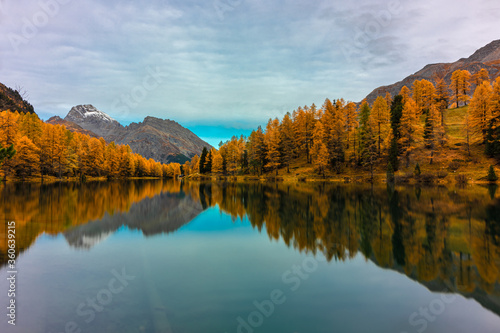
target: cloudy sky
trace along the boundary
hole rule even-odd
[[[64,117],[73,105],[91,104],[124,124],[141,121],[147,115],[175,120],[214,145],[234,135],[247,134],[251,129],[300,106],[313,104],[321,105],[326,97],[359,101],[376,87],[398,81],[429,63],[454,61],[472,54],[475,50],[500,37],[500,5],[497,0],[423,0],[419,1],[397,0],[169,0],[133,1],[119,0],[0,0],[0,81],[10,87],[24,87],[40,118],[47,119],[54,114]]]

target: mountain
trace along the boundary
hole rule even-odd
[[[125,127],[105,113],[97,109],[91,105],[79,105],[72,108],[63,120],[52,117],[52,122],[63,123],[70,130],[83,133],[83,131],[90,131],[89,135],[98,137],[102,137],[108,142],[114,142],[118,144],[126,144],[130,146],[133,152],[141,155],[146,158],[150,158],[163,163],[176,162],[183,163],[191,158],[195,155],[200,155],[204,147],[211,148],[212,146],[198,137],[194,133],[172,120],[165,120],[153,117],[146,117],[143,122],[133,123]]]
[[[33,106],[24,99],[21,95],[18,90],[15,90],[4,85],[0,82],[0,111],[9,110],[14,112],[16,111],[20,113],[35,113]]]
[[[54,125],[62,125],[66,127],[66,129],[67,129],[73,132],[78,132],[83,134],[88,135],[91,137],[99,138],[99,136],[93,132],[85,129],[75,123],[71,121],[65,120],[61,118],[58,116],[54,116],[50,118],[45,122]]]
[[[397,95],[404,85],[411,89],[414,81],[425,79],[435,83],[435,76],[443,77],[449,86],[452,73],[456,70],[468,70],[471,74],[475,74],[483,68],[487,69],[490,75],[490,79],[494,79],[500,75],[500,40],[496,40],[479,49],[468,58],[462,58],[455,62],[451,63],[440,63],[427,65],[417,72],[396,83],[386,86],[382,86],[375,89],[365,98],[371,105],[378,96],[385,96],[387,91],[393,96]]]
[[[123,127],[120,123],[103,112],[98,110],[93,105],[79,105],[72,108],[66,116],[64,120],[73,122],[81,127],[94,133],[101,137],[105,138],[123,129]]]
[[[202,140],[192,132],[174,121],[170,120],[165,120],[148,116],[142,122],[136,123],[132,123],[122,131],[118,131],[108,139],[120,144],[128,144],[132,149],[132,151],[139,153],[146,158],[152,158],[158,161],[167,162],[178,162],[183,163],[195,155],[200,155],[204,147],[211,148],[212,146]]]

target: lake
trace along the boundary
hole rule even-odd
[[[246,184],[149,181],[97,182],[41,185],[37,184],[7,184],[0,187],[0,213],[6,227],[0,229],[0,296],[2,312],[1,332],[53,333],[68,332],[168,332],[191,333],[198,332],[231,333],[273,332],[296,333],[325,332],[420,332],[500,332],[500,195],[495,187],[478,186],[462,188],[375,187],[355,185],[299,184],[295,185],[250,183]],[[7,244],[8,224],[15,221],[16,260],[15,297],[7,297],[10,288]],[[7,323],[10,299],[15,299],[15,327]]]

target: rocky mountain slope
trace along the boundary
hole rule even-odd
[[[106,138],[120,144],[128,144],[134,152],[137,152],[146,158],[152,158],[158,161],[181,162],[181,163],[197,154],[200,155],[204,147],[211,148],[211,145],[202,140],[192,132],[174,121],[161,119],[147,116],[142,122],[136,123],[132,123],[121,131],[117,131]]]
[[[24,99],[18,91],[8,87],[0,83],[0,111],[9,110],[14,112],[16,111],[20,113],[35,113],[32,105]]]
[[[83,134],[88,135],[91,137],[99,138],[99,136],[93,132],[85,129],[73,122],[69,121],[63,119],[58,116],[54,116],[50,118],[45,122],[54,125],[62,125],[66,127],[66,129],[67,129],[73,132],[78,132]]]
[[[123,127],[120,123],[103,112],[98,110],[93,105],[79,105],[72,108],[63,120],[72,122],[80,126],[84,129],[91,131],[101,137],[105,138],[123,129]]]
[[[64,119],[66,127],[70,130],[85,133],[81,130],[93,132],[96,137],[102,137],[108,142],[113,141],[118,144],[127,144],[131,147],[132,151],[141,155],[148,159],[152,158],[157,161],[165,163],[172,162],[178,162],[183,163],[188,160],[196,154],[200,155],[204,147],[211,148],[211,145],[202,140],[192,132],[174,121],[161,119],[153,117],[146,117],[143,122],[133,123],[125,127],[105,113],[97,109],[91,105],[79,105],[72,108]],[[56,119],[52,121],[60,121]]]
[[[449,85],[452,74],[455,70],[467,70],[472,74],[474,74],[483,68],[487,69],[490,75],[490,79],[494,79],[500,75],[500,40],[496,40],[477,50],[474,54],[467,58],[463,58],[453,63],[445,63],[429,64],[419,71],[394,84],[386,86],[382,86],[375,89],[365,98],[371,104],[379,96],[383,96],[388,92],[393,96],[397,95],[404,85],[411,89],[412,85],[415,80],[420,80],[425,79],[435,83],[435,76],[443,77],[448,85]]]

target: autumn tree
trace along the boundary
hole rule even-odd
[[[466,106],[469,99],[468,93],[470,90],[470,82],[471,74],[466,70],[457,70],[452,73],[451,82],[449,87],[454,93],[452,101],[456,103],[456,107],[458,108],[461,101]]]
[[[388,106],[390,106],[391,105],[393,100],[391,95],[390,92],[387,91],[384,97],[384,99],[385,99]]]
[[[87,173],[92,174],[96,176],[103,176],[105,171],[104,168],[105,147],[106,145],[104,139],[90,138],[88,146],[88,159],[85,163],[88,169]],[[127,152],[123,152],[123,156],[119,156],[120,164],[122,169],[129,169],[132,167],[124,165],[129,163],[126,160],[126,155],[130,154],[130,150],[125,151]],[[126,172],[123,170],[124,174]],[[134,167],[135,170],[135,164]]]
[[[400,132],[401,136],[399,140],[401,147],[402,154],[405,156],[406,162],[406,167],[409,167],[410,161],[410,156],[412,152],[416,149],[418,142],[418,138],[421,137],[421,129],[419,124],[419,120],[417,115],[418,111],[418,108],[414,100],[410,98],[405,104],[403,108],[401,120]]]
[[[9,146],[15,142],[18,131],[18,124],[19,112],[12,112],[9,110],[0,112],[0,133],[3,133],[0,137],[0,143],[5,147]]]
[[[269,119],[266,129],[265,137],[264,137],[267,150],[267,162],[266,167],[271,169],[275,171],[278,176],[278,167],[281,165],[279,160],[280,156],[279,147],[280,143],[279,128],[279,121],[276,117],[275,120]]]
[[[23,135],[29,138],[35,145],[39,145],[40,139],[42,132],[42,122],[35,113],[27,113],[25,114],[21,114],[20,117],[19,131],[20,135]]]
[[[312,134],[314,127],[316,108],[314,104],[310,108],[306,106],[304,108],[300,107],[292,113],[294,133],[295,142],[295,146],[297,149],[299,154],[303,156],[305,155],[308,163],[310,162],[310,151],[312,138]]]
[[[327,148],[324,142],[325,135],[323,125],[321,121],[317,121],[313,135],[313,145],[312,152],[313,162],[317,169],[319,174],[325,175],[325,170],[328,165],[329,161],[329,156]]]
[[[191,173],[195,174],[196,173],[202,173],[201,170],[201,157],[198,156],[198,155],[194,155],[189,164],[190,170],[191,168]],[[208,155],[208,154],[205,154],[206,158],[210,157]],[[204,149],[202,151],[202,157],[203,155],[203,151],[205,150],[205,146]],[[203,172],[204,171],[207,169],[203,168]]]
[[[345,102],[342,99],[333,103],[328,99],[326,99],[323,108],[323,115],[320,121],[323,123],[325,139],[325,143],[329,154],[329,162],[332,168],[339,173],[345,160],[345,136],[346,122],[344,110],[343,110]]]
[[[119,169],[120,157],[115,142],[110,142],[112,143],[108,144],[105,150],[105,169],[107,174],[109,178],[114,178],[118,177],[119,173]],[[149,165],[146,160],[143,159],[141,165],[143,174],[140,176],[149,176],[150,170]]]
[[[219,151],[214,151],[212,154],[212,173],[216,175],[221,175],[223,171],[223,160],[221,154],[220,155]]]
[[[471,139],[473,132],[471,117],[469,110],[466,110],[464,117],[462,129],[464,135],[466,139],[466,146],[467,152],[469,156],[471,155],[470,148]]]
[[[354,152],[354,156],[356,153],[356,137],[355,133],[357,128],[359,124],[358,119],[358,115],[356,111],[356,104],[352,102],[348,102],[344,109],[344,115],[346,130],[346,149],[350,149],[350,137],[353,141],[352,145]]]
[[[500,116],[500,77],[497,77],[493,84],[492,90],[490,98],[490,108],[491,116],[492,118],[496,118]]]
[[[419,80],[414,81],[413,86],[412,97],[416,104],[419,114],[427,113],[433,103],[434,103],[436,94],[436,90],[433,84],[427,80],[423,79],[419,81]]]
[[[480,86],[483,82],[484,81],[488,81],[488,83],[490,79],[489,77],[489,73],[487,69],[485,68],[480,68],[482,69],[472,75],[472,82],[476,88],[477,87]]]
[[[444,79],[439,77],[437,78],[436,79],[436,103],[438,107],[438,110],[440,114],[440,118],[441,126],[444,126],[444,119],[445,111],[448,107],[449,103],[449,95],[448,88]]]
[[[476,89],[470,104],[468,112],[470,117],[470,126],[472,130],[472,134],[481,138],[482,142],[485,143],[487,134],[488,125],[492,117],[491,108],[491,101],[493,90],[489,82],[484,80]]]
[[[66,147],[64,134],[65,128],[59,125],[44,124],[42,128],[42,134],[40,140],[40,147],[39,154],[40,152],[41,171],[42,175],[46,174],[51,175],[57,175],[61,176],[64,160]],[[80,154],[88,154],[88,149],[80,150]],[[88,144],[88,137],[85,143]],[[89,169],[86,169],[87,174]]]
[[[234,175],[237,173],[240,166],[240,161],[242,153],[238,138],[234,135],[231,140],[227,143],[225,151],[226,168],[228,173]]]
[[[282,160],[283,164],[287,166],[287,171],[289,174],[289,167],[293,157],[295,145],[294,138],[293,124],[290,113],[287,113],[283,118],[279,129],[280,141],[280,148]]]
[[[411,92],[409,88],[407,86],[403,86],[400,91],[399,95],[401,95],[403,100],[402,99],[404,105],[408,100],[409,100],[411,96]]]
[[[17,152],[13,160],[14,169],[17,176],[24,178],[31,175],[39,170],[39,159],[38,152],[39,148],[26,136],[22,136],[15,144]]]
[[[390,115],[389,108],[386,101],[383,97],[379,96],[375,101],[371,110],[369,119],[370,125],[375,132],[378,145],[377,152],[380,157],[381,151],[381,144],[383,137],[387,137],[389,130],[389,125]]]

